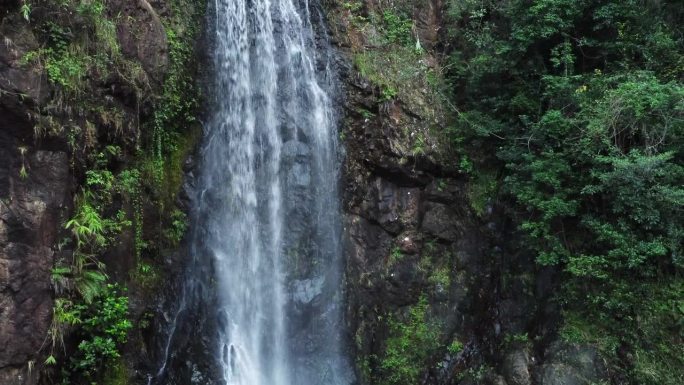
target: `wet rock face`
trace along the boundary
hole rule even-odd
[[[540,367],[539,374],[539,385],[588,385],[598,383],[608,377],[605,365],[598,352],[594,347],[581,345],[569,344],[554,342],[547,348],[545,363]]]
[[[40,93],[48,88],[44,77],[41,73],[40,69],[33,66],[24,65],[21,61],[25,54],[38,48],[39,44],[28,25],[21,22],[17,14],[12,14],[0,19],[0,35],[4,38],[0,43],[0,85],[3,91],[0,95],[0,105],[5,111],[3,120],[6,125],[3,129],[17,131],[16,126],[19,122],[10,120],[8,114],[13,113],[27,125],[25,113],[26,106],[30,106],[35,103],[44,100],[45,92]],[[31,131],[22,133],[30,137]],[[20,94],[23,98],[17,98]]]
[[[20,61],[25,53],[36,48],[38,44],[30,29],[24,24],[17,22],[17,15],[5,16],[3,11],[0,29],[4,41],[0,43],[0,139],[0,347],[0,383],[9,385],[30,384],[36,380],[36,373],[30,370],[29,363],[37,363],[40,349],[47,343],[46,338],[52,315],[52,290],[50,276],[56,254],[52,247],[57,243],[59,229],[68,203],[71,182],[67,153],[53,150],[50,145],[37,144],[33,139],[33,126],[28,119],[33,105],[42,99],[40,90],[48,87],[35,68],[22,68]]]
[[[414,17],[417,35],[422,46],[428,49],[432,48],[438,43],[440,38],[439,34],[441,27],[442,12],[444,5],[444,1],[440,0],[433,0],[431,1],[425,1],[423,5],[416,10]]]
[[[524,349],[518,348],[508,353],[505,357],[503,365],[503,371],[508,385],[531,385],[531,377],[529,371],[530,359],[528,354]]]
[[[137,60],[153,82],[159,83],[162,81],[168,65],[168,41],[162,22],[155,8],[146,0],[115,0],[111,6],[122,15],[117,30],[117,36],[124,54]]]
[[[43,151],[21,146],[20,142],[0,130],[0,214],[0,347],[0,383],[9,385],[32,383],[28,363],[35,362],[39,352],[46,342],[46,334],[52,318],[52,291],[50,275],[55,257],[53,247],[57,242],[57,230],[63,218],[70,180],[66,152]]]
[[[482,272],[481,267],[483,238],[479,222],[471,212],[465,194],[465,179],[450,162],[437,161],[441,155],[430,152],[420,154],[412,153],[410,139],[403,134],[415,126],[427,125],[430,118],[418,115],[400,100],[380,102],[374,98],[373,88],[348,67],[345,74],[346,96],[344,103],[347,115],[341,130],[348,134],[344,142],[347,154],[344,165],[343,204],[345,215],[344,228],[347,269],[346,285],[348,322],[356,345],[353,349],[358,359],[371,358],[369,364],[377,368],[380,364],[375,358],[381,359],[385,353],[385,342],[389,332],[385,320],[388,316],[404,314],[424,296],[428,297],[430,314],[435,323],[442,326],[441,335],[445,338],[471,338],[464,325],[469,318],[471,280]],[[373,116],[358,114],[359,109],[373,111]],[[443,271],[443,276],[436,277],[434,271]],[[360,376],[360,384],[368,380]]]
[[[54,86],[48,82],[45,70],[39,61],[26,62],[23,56],[42,47],[39,41],[41,18],[65,16],[57,14],[45,14],[46,7],[36,7],[31,14],[31,22],[27,22],[19,12],[20,1],[0,3],[0,127],[0,385],[32,385],[37,382],[50,343],[48,333],[53,311],[53,291],[50,277],[55,261],[60,258],[69,258],[68,252],[59,251],[57,245],[67,234],[63,232],[63,224],[70,214],[76,182],[71,169],[82,167],[79,158],[70,152],[64,127],[83,124],[83,118],[94,122],[99,136],[111,138],[111,128],[95,118],[72,113],[67,101],[53,102]],[[123,54],[139,62],[153,94],[163,79],[168,64],[168,44],[163,26],[157,13],[169,7],[164,3],[155,11],[146,0],[132,1],[114,0],[107,3],[107,11],[121,16],[122,23],[118,26],[117,35]],[[104,86],[101,79],[92,79],[83,96],[106,100],[110,107],[123,111],[125,121],[134,121],[134,110],[128,107],[137,100],[127,90],[126,81],[114,77]],[[39,122],[54,122],[55,131],[37,132],[35,128]],[[120,141],[134,142],[136,133],[126,131]],[[133,256],[130,248],[114,252]],[[54,104],[66,106],[63,110],[55,109]]]

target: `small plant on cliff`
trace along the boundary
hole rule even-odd
[[[413,43],[412,35],[413,23],[411,19],[400,15],[392,11],[385,11],[382,16],[384,24],[384,29],[385,37],[388,43],[394,43],[404,45],[412,45]]]
[[[418,384],[420,375],[424,372],[428,359],[436,352],[440,345],[440,325],[429,319],[427,297],[423,294],[418,302],[409,309],[408,316],[405,320],[400,320],[395,317],[390,317],[388,321],[390,336],[386,341],[386,347],[385,354],[380,364],[381,376],[380,375],[382,385],[395,385]]]
[[[27,147],[23,146],[21,146],[17,148],[19,152],[21,157],[21,162],[22,164],[19,173],[20,178],[22,179],[26,179],[28,178],[28,174],[26,165],[26,161],[25,156],[27,152]]]
[[[381,88],[381,101],[389,101],[393,99],[397,96],[397,92],[396,89],[391,86],[387,85],[383,85]]]
[[[181,210],[176,209],[171,212],[171,224],[164,232],[167,239],[173,246],[177,246],[179,244],[183,237],[187,228],[187,215]]]
[[[389,265],[393,265],[403,260],[404,256],[405,256],[400,247],[397,246],[392,249],[390,254],[388,260]]]
[[[451,344],[450,343],[447,347],[447,351],[452,355],[457,355],[463,351],[464,347],[463,343],[462,343],[458,340],[454,339]]]
[[[31,9],[31,4],[27,1],[29,0],[22,0],[21,11],[22,17],[28,22],[30,21]]]

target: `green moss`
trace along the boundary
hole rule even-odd
[[[462,350],[463,350],[464,346],[460,341],[455,339],[447,346],[447,350],[450,354],[455,355],[459,354]]]
[[[468,195],[470,206],[479,217],[485,214],[487,206],[489,205],[496,196],[498,188],[498,182],[496,174],[493,172],[482,169],[478,169],[477,173],[472,173],[468,186]]]
[[[174,200],[182,185],[184,176],[183,168],[185,161],[192,153],[196,148],[202,136],[202,127],[198,124],[193,124],[187,127],[184,134],[176,137],[174,145],[171,148],[164,166],[164,174],[166,182],[164,186],[168,194],[166,203],[169,203]]]
[[[447,252],[438,253],[436,242],[432,240],[426,243],[422,251],[422,255],[418,263],[418,268],[420,272],[422,272],[427,282],[440,290],[448,290],[451,284],[451,254]]]
[[[415,95],[418,93],[423,98],[422,92],[431,90],[430,82],[435,82],[434,76],[426,62],[424,55],[410,48],[401,46],[394,46],[390,49],[366,50],[355,55],[353,59],[357,70],[365,77],[380,88],[382,100],[387,100],[397,97],[410,101],[417,99]],[[428,73],[432,73],[430,80],[428,78]]]
[[[435,286],[439,286],[442,290],[446,290],[450,287],[451,281],[451,272],[448,266],[444,265],[439,267],[434,268],[430,273],[428,277],[428,282]]]
[[[129,385],[129,379],[130,377],[128,369],[124,361],[120,358],[109,364],[107,368],[101,385]]]
[[[426,370],[429,358],[436,353],[440,346],[440,325],[430,319],[428,312],[428,302],[426,296],[422,296],[416,305],[410,307],[407,318],[401,319],[390,315],[387,326],[391,335],[386,341],[385,352],[380,363],[380,375],[377,379],[379,383],[386,385],[418,384],[420,375]]]
[[[391,250],[391,252],[388,259],[388,266],[392,266],[402,261],[403,260],[405,256],[400,247],[396,246]]]

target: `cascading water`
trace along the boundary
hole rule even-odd
[[[192,288],[215,292],[216,328],[214,357],[219,368],[216,382],[232,385],[345,385],[351,382],[351,372],[342,352],[342,340],[340,223],[337,188],[339,159],[337,146],[335,113],[330,96],[334,86],[327,43],[321,31],[316,37],[315,26],[322,25],[321,11],[305,0],[215,0],[215,108],[207,127],[199,162],[201,172],[196,184],[195,219],[192,253],[210,256],[215,278],[194,276],[186,289],[178,315],[186,309],[187,294]],[[166,369],[166,361],[154,378],[160,379]]]

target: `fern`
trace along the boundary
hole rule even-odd
[[[24,19],[28,22],[30,21],[31,7],[31,6],[28,2],[24,1],[21,7],[21,13]]]
[[[75,287],[78,292],[86,303],[88,304],[92,303],[93,299],[97,297],[102,291],[108,278],[106,274],[100,271],[92,270],[84,270],[75,280]]]

